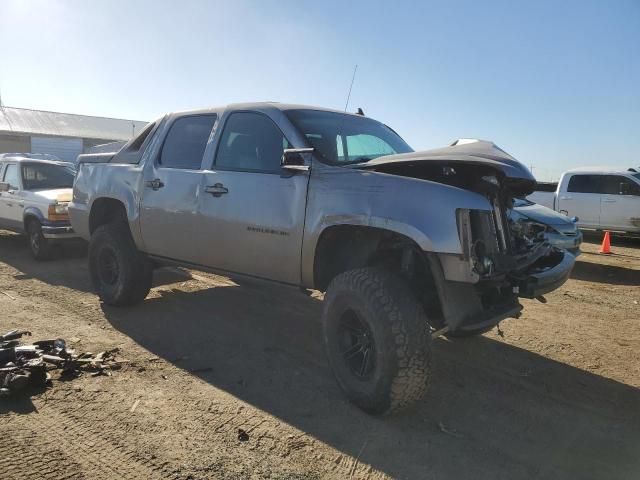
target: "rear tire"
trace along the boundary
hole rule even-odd
[[[39,261],[51,260],[53,254],[53,250],[50,242],[43,235],[41,226],[39,221],[35,219],[29,219],[26,230],[29,247],[34,258]]]
[[[381,268],[362,268],[344,272],[333,279],[326,292],[323,316],[323,335],[328,359],[338,383],[348,399],[367,413],[378,415],[391,413],[404,408],[420,399],[428,388],[431,375],[431,338],[429,326],[424,310],[402,278]]]
[[[147,295],[152,285],[152,264],[146,256],[137,250],[127,224],[122,221],[101,226],[92,234],[89,245],[89,267],[92,283],[101,300],[108,305],[119,306],[133,305],[142,301]]]

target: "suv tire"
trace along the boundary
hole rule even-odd
[[[88,253],[90,274],[93,285],[101,300],[108,305],[119,306],[133,305],[142,301],[147,295],[152,285],[152,264],[146,256],[137,250],[127,224],[123,222],[118,222],[99,226],[91,236]]]
[[[328,287],[324,302],[323,321],[323,334],[326,352],[337,382],[349,400],[367,413],[378,415],[392,413],[409,405],[421,398],[428,388],[431,375],[431,336],[426,314],[409,287],[401,277],[381,268],[362,268],[348,271],[336,276]]]
[[[43,236],[41,225],[39,221],[33,218],[28,221],[26,230],[29,247],[34,258],[39,261],[44,261],[52,258],[53,251],[51,243]]]

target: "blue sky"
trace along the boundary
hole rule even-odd
[[[462,136],[490,139],[534,169],[539,180],[552,179],[568,168],[585,165],[640,165],[640,0],[522,1],[308,1],[304,0],[164,1],[109,0],[100,2],[51,0],[0,0],[0,88],[4,105],[105,116],[150,120],[167,111],[224,104],[237,101],[270,100],[343,108],[355,63],[359,64],[349,110],[362,107],[366,114],[393,126],[415,149],[436,148]]]

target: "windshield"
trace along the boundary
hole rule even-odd
[[[75,175],[75,170],[72,164],[34,163],[26,163],[22,165],[22,171],[23,185],[25,190],[40,190],[60,188],[72,188]]]
[[[391,129],[383,124],[367,117],[323,111],[311,110],[290,110],[284,112],[291,121],[309,141],[324,162],[335,165],[365,162],[381,156],[414,151],[405,141]]]
[[[640,173],[634,173],[636,174],[633,174],[631,175],[639,180],[640,180]]]

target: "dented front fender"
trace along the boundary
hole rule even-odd
[[[356,169],[329,166],[315,162],[310,177],[302,260],[302,271],[303,283],[311,286],[313,277],[313,262],[316,246],[323,231],[330,227],[338,225],[350,225],[374,227],[395,232],[412,239],[423,251],[456,254],[462,254],[456,219],[456,209],[490,210],[491,206],[486,198],[479,194],[455,187],[425,180]]]

